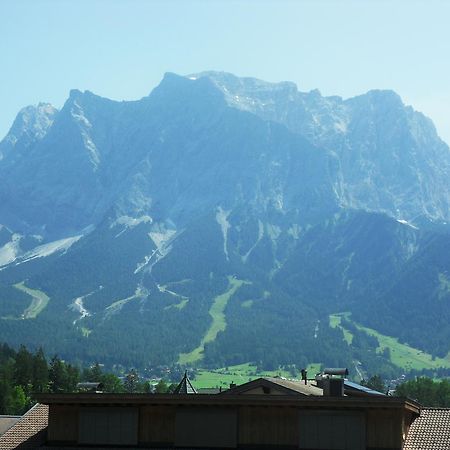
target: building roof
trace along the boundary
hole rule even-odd
[[[6,415],[0,415],[0,436],[3,434],[17,422],[21,417],[22,416]]]
[[[250,393],[256,389],[261,388],[265,393],[284,395],[290,394],[308,396],[323,396],[323,390],[319,388],[314,384],[309,381],[307,383],[279,378],[271,377],[262,377],[240,385],[231,388],[222,393],[228,395],[232,394],[236,395]]]
[[[450,409],[438,408],[423,408],[419,416],[412,423],[405,441],[404,450],[437,450],[450,449]]]
[[[182,379],[178,385],[175,389],[173,393],[176,394],[197,394],[196,390],[189,379],[186,371]]]
[[[308,380],[306,385],[304,381],[292,380],[288,380],[283,378],[271,377],[262,377],[232,388],[224,392],[231,394],[249,393],[259,387],[263,389],[274,389],[269,393],[282,395],[283,394],[297,394],[309,396],[323,396],[323,389],[317,385],[317,381]],[[347,380],[344,380],[344,391],[346,396],[385,396],[385,394]]]
[[[0,448],[3,450],[12,450],[17,448],[24,449],[34,449],[40,446],[45,440],[46,431],[48,423],[48,414],[49,406],[41,404],[37,404],[25,414],[10,428],[0,437]]]
[[[222,390],[219,386],[219,388],[215,387],[216,388],[201,388],[197,389],[197,393],[200,394],[218,394],[222,392]]]
[[[78,390],[97,391],[102,391],[104,387],[104,384],[100,382],[79,382],[81,383],[77,383],[76,387]]]
[[[344,380],[344,386],[345,394],[350,395],[375,395],[382,396],[387,395],[383,393],[372,389],[368,387],[355,383],[348,380]]]
[[[303,382],[305,381],[296,381],[279,378],[271,377],[264,377],[264,379],[281,387],[288,389],[302,395],[323,396],[323,390],[316,385],[315,383],[311,383],[311,381]]]

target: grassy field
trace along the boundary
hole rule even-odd
[[[409,345],[400,343],[397,338],[383,335],[375,330],[356,324],[359,329],[364,331],[368,334],[376,337],[380,344],[377,351],[381,352],[386,348],[390,348],[390,358],[392,363],[407,370],[435,369],[441,367],[450,368],[450,358],[434,358],[429,354],[418,349],[409,346]]]
[[[197,388],[217,387],[228,388],[232,382],[238,385],[263,376],[269,376],[273,377],[278,376],[288,378],[292,378],[292,373],[283,370],[267,371],[257,372],[257,367],[249,363],[241,364],[242,365],[231,366],[214,370],[208,370],[202,369],[198,370],[196,378],[193,381],[193,385]],[[313,376],[320,371],[320,364],[312,364],[308,366],[308,376]]]
[[[331,327],[334,328],[338,327],[343,331],[344,337],[344,338],[349,345],[351,345],[353,338],[353,336],[351,332],[342,327],[341,322],[342,317],[346,317],[348,320],[350,313],[340,313],[338,314],[333,314],[329,316],[329,322]]]
[[[31,303],[25,310],[22,315],[22,319],[31,319],[35,318],[44,310],[48,303],[50,299],[45,293],[41,291],[36,289],[32,289],[25,286],[24,281],[21,282],[16,284],[15,283],[14,287],[32,297]]]
[[[216,297],[215,298],[211,307],[209,313],[212,318],[212,322],[204,337],[203,337],[199,346],[190,352],[180,354],[178,362],[181,364],[192,364],[201,360],[203,356],[204,347],[206,343],[214,341],[218,333],[226,329],[226,318],[224,312],[227,303],[234,294],[246,281],[236,279],[235,277],[228,276],[229,284],[228,290],[224,293]]]
[[[353,322],[358,329],[368,334],[377,338],[379,342],[379,346],[376,350],[381,353],[387,347],[390,351],[390,359],[393,364],[407,371],[409,370],[434,369],[442,367],[450,368],[450,357],[442,358],[434,358],[429,354],[420,350],[399,342],[397,338],[384,335],[371,328],[365,327],[355,322]],[[335,327],[339,327],[343,330],[346,341],[350,344],[353,337],[349,331],[342,327],[340,318],[344,317],[350,320],[350,313],[339,313],[330,315],[330,326]]]

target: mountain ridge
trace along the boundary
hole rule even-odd
[[[101,360],[108,364],[148,365],[158,363],[171,364],[200,346],[212,320],[209,311],[216,297],[225,293],[231,276],[241,281],[224,308],[225,328],[204,345],[201,361],[220,365],[252,361],[273,364],[320,362],[330,365],[353,365],[357,359],[367,372],[378,364],[387,374],[398,370],[386,355],[377,353],[374,339],[361,334],[349,348],[340,329],[327,325],[328,315],[348,311],[361,323],[412,343],[440,357],[448,353],[448,314],[442,305],[447,297],[447,263],[439,248],[445,249],[448,241],[450,152],[428,120],[405,105],[395,93],[376,91],[348,100],[321,96],[319,90],[301,94],[293,83],[274,84],[209,72],[209,76],[166,74],[159,86],[141,100],[118,102],[74,89],[59,113],[47,107],[52,119],[36,136],[20,135],[15,144],[18,152],[11,146],[0,161],[0,302],[0,336],[12,344],[41,342],[49,351],[85,361]],[[43,292],[50,300],[34,319],[19,320],[28,296],[14,286],[20,285]],[[413,281],[429,287],[411,292],[407,285]],[[395,319],[408,306],[404,327]],[[393,319],[385,322],[379,318],[391,312]],[[50,339],[44,330],[50,330],[59,339]],[[420,322],[426,330],[413,334]],[[424,316],[423,303],[431,312]],[[272,348],[264,338],[271,335]],[[433,336],[428,330],[436,324]]]

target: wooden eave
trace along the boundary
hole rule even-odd
[[[245,396],[230,394],[226,395],[210,394],[194,395],[172,394],[119,394],[97,393],[55,394],[45,394],[41,393],[33,396],[40,403],[50,405],[77,405],[81,406],[96,405],[110,406],[115,405],[126,406],[161,405],[198,406],[227,406],[231,407],[248,406],[269,406],[330,409],[405,409],[415,414],[420,414],[421,405],[409,399],[397,397],[326,397],[304,396],[295,394],[291,395],[266,395],[250,394]]]

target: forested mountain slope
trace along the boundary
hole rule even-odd
[[[357,360],[368,370],[376,366],[392,374],[397,369],[385,353],[376,353],[377,341],[362,334],[349,346],[341,328],[330,326],[330,314],[348,312],[356,322],[443,358],[449,352],[448,302],[450,295],[448,245],[450,150],[438,137],[430,120],[406,106],[393,92],[373,91],[353,99],[321,96],[319,92],[302,93],[291,83],[274,84],[211,72],[188,77],[168,74],[149,96],[133,102],[115,102],[87,92],[73,91],[60,112],[47,104],[22,109],[0,149],[0,337],[11,344],[43,345],[48,353],[57,352],[66,358],[141,366],[172,363],[222,365],[252,361],[268,365],[319,362],[329,365],[352,365]]]

